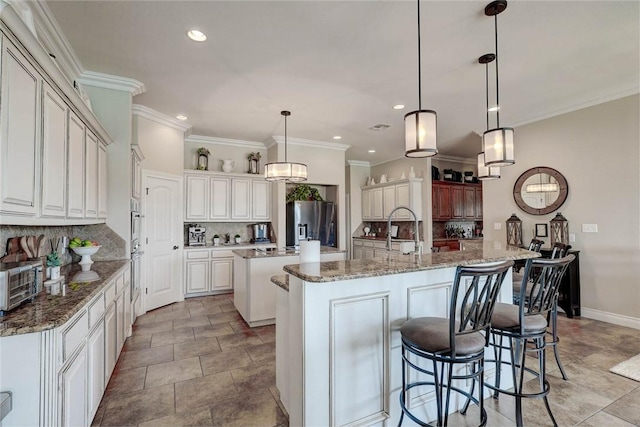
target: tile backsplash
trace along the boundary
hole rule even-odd
[[[254,237],[252,227],[256,222],[247,223],[231,222],[226,223],[220,222],[215,223],[184,223],[184,242],[185,246],[188,245],[188,230],[190,226],[205,227],[205,235],[207,245],[212,245],[214,235],[218,234],[223,242],[224,240],[225,234],[229,233],[231,241],[233,241],[235,235],[240,234],[242,243],[247,243]],[[275,243],[275,236],[271,236],[271,241]],[[269,222],[269,232],[272,232],[271,224]]]
[[[96,224],[94,225],[52,226],[0,226],[0,255],[6,254],[6,244],[8,239],[12,237],[39,235],[44,234],[46,239],[52,239],[62,237],[77,237],[81,239],[95,240],[101,245],[101,249],[91,258],[95,261],[101,261],[123,259],[127,259],[129,256],[126,251],[126,241],[105,224]],[[67,251],[70,253],[62,258],[63,264],[80,261],[80,257],[71,251]]]

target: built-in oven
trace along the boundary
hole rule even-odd
[[[140,237],[141,229],[140,230],[141,224],[141,216],[139,208],[139,202],[135,199],[131,199],[131,231],[132,253],[133,251],[133,241],[139,241]]]

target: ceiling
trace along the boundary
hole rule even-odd
[[[147,90],[133,101],[169,116],[186,115],[195,135],[264,142],[269,136],[285,133],[280,110],[290,109],[288,137],[348,144],[347,159],[377,163],[404,155],[403,115],[418,108],[417,84],[417,17],[415,1],[54,1],[46,2],[85,70],[132,78],[144,83]],[[515,126],[639,92],[640,84],[640,1],[510,1],[507,10],[498,16],[501,126]],[[481,149],[477,133],[486,130],[485,68],[476,61],[480,55],[494,51],[494,20],[484,15],[485,1],[422,1],[421,6],[422,46],[422,107],[438,112],[438,147],[441,154],[472,158]],[[184,33],[193,27],[205,32],[209,39],[202,44],[189,40]],[[494,70],[490,68],[491,104],[495,103]],[[376,124],[391,125],[386,131],[370,130]],[[391,109],[394,104],[406,104],[404,111]],[[343,137],[338,141],[331,139],[335,134]],[[492,113],[491,128],[496,123]]]

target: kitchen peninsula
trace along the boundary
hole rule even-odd
[[[289,278],[275,277],[272,286],[277,289],[276,354],[276,382],[282,402],[289,413],[291,425],[396,425],[399,418],[398,394],[401,387],[401,345],[399,328],[407,319],[422,316],[446,317],[452,283],[457,266],[480,264],[536,257],[540,254],[514,247],[504,247],[495,242],[476,242],[466,250],[422,255],[381,256],[373,259],[286,265],[284,269]],[[426,411],[425,419],[435,419],[433,392],[417,395],[413,389],[409,401],[416,412]],[[503,286],[498,301],[512,302],[512,286]],[[495,375],[495,368],[487,365],[485,379],[491,380]],[[510,271],[504,280],[507,285],[512,281]],[[453,402],[454,411],[459,402]]]

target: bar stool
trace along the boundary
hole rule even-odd
[[[557,425],[550,408],[547,398],[550,388],[546,375],[545,352],[546,346],[551,344],[545,340],[549,317],[556,303],[561,280],[568,266],[576,257],[569,255],[559,259],[529,259],[525,265],[524,276],[519,296],[519,305],[497,303],[491,321],[491,333],[495,359],[486,361],[496,363],[496,384],[484,384],[494,391],[494,397],[498,398],[499,392],[516,397],[516,426],[522,426],[522,398],[543,398],[545,406],[554,425]],[[513,391],[500,388],[501,368],[504,363],[510,365],[514,386]],[[523,390],[525,372],[533,373],[538,379],[540,387],[538,391],[527,393]],[[538,353],[538,372],[525,366],[527,351]],[[510,360],[502,360],[503,349],[509,352]],[[534,348],[528,348],[527,344],[532,344]]]
[[[423,386],[434,386],[437,406],[437,426],[447,425],[451,390],[467,397],[467,401],[460,413],[465,414],[471,401],[480,407],[480,426],[484,426],[488,418],[483,404],[484,360],[484,350],[488,345],[490,321],[502,283],[507,272],[513,266],[513,261],[506,261],[490,266],[478,266],[458,267],[455,274],[447,318],[431,317],[414,318],[404,323],[401,328],[402,344],[402,390],[399,397],[402,413],[398,425],[401,425],[405,414],[412,420],[421,425],[430,425],[420,420],[405,404],[410,389]],[[433,381],[416,380],[411,382],[408,377],[412,369],[432,377]],[[432,361],[432,370],[418,366],[419,361],[411,361],[412,355]],[[465,374],[453,375],[453,364],[470,364]],[[468,380],[472,379],[470,390],[464,390],[454,384],[454,380]],[[477,398],[473,397],[476,380],[479,384]]]

